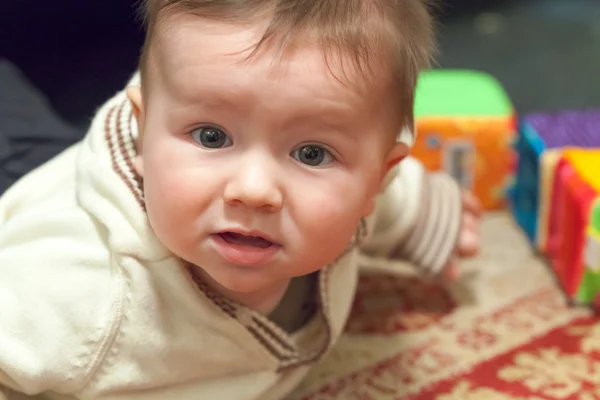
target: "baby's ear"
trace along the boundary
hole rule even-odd
[[[126,89],[126,94],[128,99],[132,106],[133,112],[138,124],[138,128],[141,134],[142,129],[144,113],[144,108],[142,92],[140,86],[131,86]]]
[[[400,142],[396,142],[393,146],[389,152],[385,161],[383,172],[381,179],[383,180],[390,170],[396,166],[396,165],[409,155],[410,150],[407,144]]]
[[[138,135],[136,144],[137,146],[137,154],[134,160],[134,167],[137,173],[143,178],[143,167],[142,146],[144,131],[144,105],[142,91],[140,86],[131,86],[126,89],[126,95],[132,107],[133,113],[137,123],[138,129]]]
[[[380,185],[379,192],[371,197],[365,204],[362,214],[363,218],[368,216],[375,210],[376,196],[377,194],[383,192],[393,175],[388,176],[389,172],[409,154],[409,147],[404,143],[395,143],[388,153],[383,166],[379,184]]]

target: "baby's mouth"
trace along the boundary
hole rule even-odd
[[[233,232],[223,232],[218,234],[222,239],[228,243],[236,245],[240,245],[259,248],[265,249],[270,247],[275,244],[261,237],[257,236],[249,236]]]

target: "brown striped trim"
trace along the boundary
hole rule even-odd
[[[254,323],[261,331],[270,336],[278,342],[277,344],[282,350],[284,356],[287,355],[292,358],[298,358],[299,356],[296,351],[293,345],[289,342],[283,339],[284,337],[289,336],[281,330],[276,324],[272,323],[267,323],[268,321],[264,321],[264,317],[260,316],[260,319],[256,315],[252,315],[252,319]]]
[[[224,297],[209,286],[202,278],[199,274],[196,267],[188,263],[187,270],[195,283],[205,296],[228,315],[237,320],[237,313],[241,309],[250,315],[251,324],[243,324],[254,337],[270,351],[273,355],[282,360],[296,360],[300,358],[299,352],[295,349],[290,340],[286,340],[289,336],[283,332],[279,332],[271,327],[272,323],[257,313]]]
[[[206,283],[198,274],[195,267],[193,265],[187,264],[186,267],[189,274],[197,286],[209,300],[215,304],[219,308],[228,315],[233,318],[236,318],[237,312],[238,307],[225,299],[225,298],[208,286]]]
[[[133,161],[128,153],[125,141],[132,143],[134,143],[132,134],[130,129],[127,129],[128,135],[126,139],[123,133],[122,126],[123,121],[122,117],[123,109],[126,103],[124,103],[120,107],[116,125],[117,133],[117,143],[122,157],[126,165],[127,170],[131,173],[134,180],[134,182],[130,184],[138,190],[135,190],[137,199],[141,204],[145,212],[145,202],[143,198],[143,186],[141,178],[135,169]],[[129,128],[129,124],[131,121],[131,112],[127,117],[127,125]]]
[[[247,329],[257,341],[271,353],[279,359],[280,364],[277,371],[279,372],[302,365],[310,364],[321,358],[329,346],[331,339],[331,333],[328,325],[323,339],[323,343],[319,348],[302,354],[292,345],[287,334],[281,330],[273,323],[269,320],[253,311],[226,299],[205,283],[199,275],[193,265],[188,265],[187,268],[192,278],[202,292],[217,306],[222,309],[232,318],[236,319],[238,309],[243,308],[251,315],[251,325],[245,325]],[[321,277],[321,287],[326,287],[326,284]]]
[[[120,124],[123,108],[123,104],[110,109],[107,115],[105,125],[105,136],[109,149],[113,169],[120,177],[132,194],[142,209],[145,211],[145,202],[140,194],[141,190],[141,186],[139,186],[139,179],[133,182],[128,178],[124,168],[118,163],[117,154],[121,154],[126,164],[125,166],[132,176],[139,176],[134,168],[132,161],[127,153],[122,135]],[[116,125],[116,139],[113,134],[113,123]],[[115,111],[117,112],[116,117],[116,122],[112,122]]]
[[[281,366],[278,370],[279,373],[284,372],[288,369],[311,364],[319,360],[325,353],[328,349],[332,341],[332,334],[330,324],[327,322],[326,327],[325,335],[323,339],[323,344],[316,350],[310,353],[305,357],[293,363],[288,363],[282,362]],[[321,303],[320,311],[323,317],[326,321],[330,321],[330,317],[328,314],[327,308],[328,300],[326,296],[328,292],[329,271],[331,270],[331,265],[322,270],[319,276],[319,292],[320,294],[319,299]],[[363,228],[366,229],[366,220],[363,226],[362,221],[359,229]],[[361,238],[358,234],[355,238]],[[357,234],[361,232],[358,230]]]

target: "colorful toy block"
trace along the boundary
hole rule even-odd
[[[423,162],[426,168],[432,171],[444,170],[449,173],[464,187],[472,190],[482,203],[483,207],[488,210],[502,208],[505,204],[505,193],[511,183],[516,162],[516,157],[512,147],[516,133],[516,118],[513,106],[501,84],[493,77],[484,73],[467,70],[434,70],[421,73],[418,83],[415,102],[415,115],[417,135],[412,154]]]
[[[551,183],[552,170],[557,166],[557,155],[552,155],[547,158],[541,156],[547,151],[553,149],[558,151],[570,147],[587,148],[600,147],[600,110],[586,110],[582,111],[571,111],[556,113],[546,113],[534,114],[524,117],[520,124],[516,147],[519,157],[515,186],[511,194],[512,211],[518,224],[522,227],[529,239],[534,243],[538,243],[537,235],[539,226],[538,219],[538,209],[547,212],[548,204],[539,204],[549,198],[548,194]],[[544,167],[544,172],[540,173],[540,167]],[[542,222],[542,229],[546,228]]]
[[[532,222],[537,222],[537,227],[530,228],[535,234],[535,247],[542,253],[547,252],[546,245],[551,206],[552,194],[557,166],[562,156],[563,149],[551,149],[541,152],[539,166],[539,182],[537,210],[537,218],[533,219]]]
[[[576,297],[576,301],[581,304],[599,306],[600,282],[600,197],[595,199],[589,218],[589,223],[586,229],[586,237],[584,257],[584,270],[582,279],[577,291]]]
[[[562,235],[560,230],[562,221],[564,221],[566,211],[564,189],[567,182],[576,176],[576,172],[574,168],[562,154],[556,167],[551,191],[548,218],[548,224],[547,239],[543,246],[544,253],[549,263],[555,269],[556,259],[561,249],[561,245]]]
[[[569,149],[564,151],[562,157],[558,162],[552,196],[546,256],[565,292],[571,298],[575,298],[584,274],[584,263],[585,235],[592,207],[600,192],[600,175],[596,172],[600,170],[600,150]]]

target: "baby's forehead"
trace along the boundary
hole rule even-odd
[[[225,22],[189,14],[177,14],[163,20],[156,28],[151,59],[147,66],[157,71],[143,73],[145,91],[155,84],[154,79],[169,80],[171,91],[194,91],[189,97],[195,97],[204,88],[194,90],[194,86],[189,85],[189,81],[201,81],[196,83],[209,85],[213,82],[230,81],[230,73],[249,68],[261,63],[269,65],[258,73],[256,69],[249,76],[285,78],[290,71],[302,75],[300,80],[286,79],[289,85],[303,84],[306,79],[306,71],[310,70],[309,74],[323,79],[324,84],[338,86],[336,98],[348,95],[358,102],[352,108],[371,113],[383,108],[389,110],[394,120],[401,118],[407,120],[399,124],[412,125],[412,96],[410,84],[403,88],[405,79],[398,80],[398,69],[389,47],[375,45],[368,49],[356,47],[335,40],[327,41],[314,31],[306,30],[289,37],[277,31],[264,42],[264,35],[269,26],[270,20],[266,19],[241,22]],[[205,63],[202,69],[194,68],[200,62]],[[309,94],[298,96],[305,100]],[[307,62],[316,59],[320,62]]]
[[[140,64],[143,80],[152,67],[155,50],[170,32],[179,30],[186,25],[205,25],[219,21],[247,28],[262,24],[262,34],[257,38],[260,48],[273,41],[282,43],[284,48],[293,48],[301,38],[312,35],[318,40],[329,60],[337,61],[342,67],[335,74],[340,81],[350,85],[361,85],[368,88],[390,79],[399,105],[408,125],[412,125],[415,86],[419,70],[428,67],[434,40],[432,19],[427,7],[428,1],[420,0],[371,0],[367,1],[307,0],[142,0],[144,17],[147,23],[147,32]],[[192,36],[203,37],[206,33],[194,32]],[[181,17],[195,17],[184,22]],[[168,47],[182,46],[171,42]],[[187,51],[203,51],[200,45],[197,49]]]
[[[171,19],[160,28],[162,30],[155,35],[157,64],[166,72],[171,73],[184,70],[186,65],[202,63],[210,64],[218,69],[222,66],[246,68],[266,63],[265,71],[277,78],[308,70],[313,73],[333,78],[336,82],[358,91],[372,91],[382,87],[389,87],[392,82],[395,72],[390,58],[383,50],[371,49],[369,57],[333,43],[324,42],[313,32],[307,31],[290,38],[270,36],[268,41],[263,41],[268,20],[258,20],[252,23],[226,23],[212,20],[200,19],[196,16],[182,15]]]

